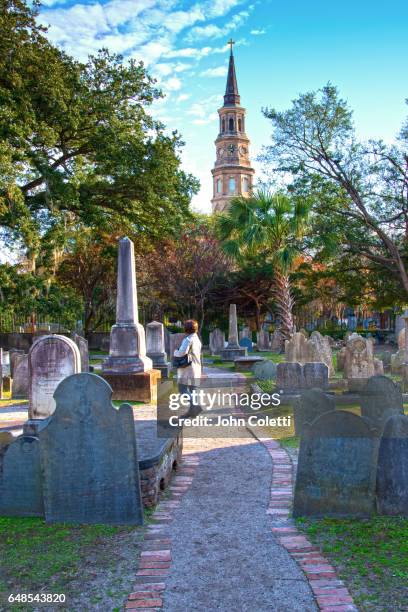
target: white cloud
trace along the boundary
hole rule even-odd
[[[216,122],[218,119],[218,114],[216,113],[212,113],[206,117],[200,118],[199,118],[192,120],[192,124],[197,125],[208,125],[208,124]]]
[[[248,6],[249,10],[242,11],[232,16],[224,26],[220,27],[214,24],[210,24],[203,26],[197,26],[191,29],[186,38],[187,42],[193,42],[201,39],[210,38],[219,38],[227,35],[242,26],[248,17],[252,8]]]
[[[180,94],[177,98],[177,100],[176,100],[178,103],[183,102],[187,100],[191,97],[191,94]]]
[[[264,29],[254,29],[250,31],[250,34],[253,35],[257,36],[258,35],[262,35],[266,33],[266,30]]]
[[[176,91],[180,89],[182,85],[181,81],[177,77],[173,77],[169,79],[164,83],[163,84],[164,88],[170,91]]]
[[[222,77],[226,76],[227,72],[227,66],[221,66],[214,68],[210,68],[200,73],[200,76],[205,77],[209,77],[213,78],[218,77]]]

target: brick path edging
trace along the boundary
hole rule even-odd
[[[251,432],[266,449],[270,455],[273,467],[272,474],[269,506],[266,512],[272,517],[272,531],[280,543],[303,570],[310,585],[318,607],[323,612],[358,612],[358,609],[354,603],[353,599],[343,581],[338,578],[335,569],[321,553],[317,547],[313,546],[306,536],[299,532],[294,521],[291,517],[293,501],[294,467],[288,452],[277,441],[270,438],[260,437],[253,428],[249,428]]]
[[[163,594],[166,587],[166,580],[169,575],[171,564],[171,550],[172,542],[167,531],[167,525],[173,518],[174,511],[181,503],[180,497],[190,488],[199,460],[198,456],[193,454],[183,456],[178,470],[167,490],[171,493],[170,499],[166,499],[159,502],[151,517],[152,523],[147,526],[140,554],[138,571],[136,572],[135,589],[129,596],[125,605],[125,610],[135,610],[139,612],[159,612],[163,606]]]

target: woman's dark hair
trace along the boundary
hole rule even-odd
[[[184,323],[184,329],[187,334],[197,333],[198,329],[198,322],[195,320],[186,320]]]

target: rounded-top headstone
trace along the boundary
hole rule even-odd
[[[272,380],[276,379],[276,373],[277,369],[275,363],[269,360],[265,360],[265,361],[255,364],[252,369],[254,376],[259,380]]]

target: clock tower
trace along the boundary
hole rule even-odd
[[[213,213],[226,211],[232,198],[239,196],[249,197],[252,191],[254,170],[251,166],[249,155],[249,146],[250,142],[245,132],[245,110],[240,104],[240,97],[238,90],[232,46],[235,42],[230,39],[229,43],[231,48],[229,62],[228,74],[223,106],[218,110],[219,118],[219,133],[215,141],[216,149],[216,161],[212,170],[213,182],[213,188],[212,209]]]

